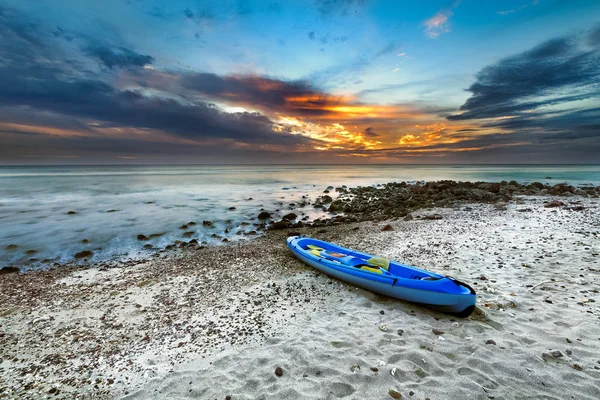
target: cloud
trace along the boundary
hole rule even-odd
[[[428,37],[433,39],[437,38],[442,34],[450,32],[449,19],[454,15],[453,10],[460,4],[461,0],[457,0],[452,4],[450,8],[443,10],[438,11],[434,16],[424,21],[423,26],[425,26],[425,33]]]
[[[369,0],[316,0],[315,5],[321,16],[326,17],[335,14],[347,15],[352,14],[360,14],[365,5],[371,1]]]
[[[597,85],[600,80],[600,49],[587,47],[586,42],[590,42],[597,33],[598,28],[589,32],[550,40],[522,53],[502,60],[496,64],[486,67],[478,73],[476,82],[471,85],[468,90],[472,95],[460,108],[460,113],[448,117],[449,120],[460,120],[516,116],[524,118],[531,112],[546,106],[558,105],[598,97]]]
[[[106,67],[110,69],[116,68],[120,68],[143,67],[152,64],[154,60],[152,56],[140,54],[132,50],[122,47],[115,49],[100,45],[93,45],[85,48],[84,50],[86,54],[97,59]]]
[[[560,147],[571,148],[571,155],[578,148],[582,154],[587,154],[590,148],[599,149],[600,127],[600,110],[598,106],[600,74],[600,46],[594,46],[600,28],[596,28],[572,35],[549,40],[529,50],[502,60],[481,70],[477,75],[476,81],[467,90],[473,94],[460,108],[460,112],[447,116],[447,120],[454,121],[474,120],[479,123],[479,129],[502,132],[485,140],[525,142],[543,146],[534,151],[560,152]]]
[[[372,137],[377,137],[381,136],[381,135],[375,132],[372,127],[369,127],[365,129],[363,133],[365,136]]]

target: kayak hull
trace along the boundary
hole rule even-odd
[[[391,261],[388,271],[377,274],[366,271],[315,255],[305,248],[308,243],[332,251],[346,253],[354,258],[367,260],[373,256],[363,253],[357,252],[326,242],[299,236],[294,236],[287,239],[288,246],[295,256],[312,267],[332,277],[373,292],[387,296],[432,307],[439,311],[448,313],[463,317],[470,315],[474,308],[476,301],[476,295],[473,289],[461,282],[434,273]]]

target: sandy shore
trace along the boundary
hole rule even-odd
[[[600,200],[574,196],[562,202],[577,202],[578,209],[543,207],[552,197],[518,197],[506,205],[476,204],[414,212],[412,220],[367,221],[323,227],[293,228],[296,232],[454,276],[473,285],[478,293],[478,309],[470,318],[460,320],[414,305],[392,300],[334,281],[296,260],[284,245],[288,230],[272,231],[252,241],[158,255],[147,262],[63,268],[25,275],[9,274],[0,276],[0,398],[100,398],[305,399],[364,398],[459,399],[563,398],[600,399]],[[427,220],[418,217],[438,213],[443,219]],[[380,231],[388,223],[394,230]]]

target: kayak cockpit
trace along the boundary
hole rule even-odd
[[[297,246],[306,253],[310,254],[318,259],[325,259],[344,266],[357,268],[367,272],[390,276],[396,278],[424,280],[428,280],[432,281],[444,278],[443,276],[427,271],[395,262],[388,259],[350,250],[325,242],[309,238],[302,238],[297,241]]]

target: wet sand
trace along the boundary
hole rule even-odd
[[[544,206],[552,197],[517,197],[507,204],[472,204],[413,212],[413,221],[402,218],[270,231],[250,242],[164,253],[146,261],[63,267],[44,272],[0,276],[0,398],[153,398],[280,399],[389,398],[434,399],[457,398],[600,398],[600,212],[598,199],[579,197],[558,200],[577,203],[578,209]],[[385,298],[328,278],[295,259],[285,246],[285,236],[293,231],[456,277],[476,287],[479,306],[470,318],[458,319],[415,305]],[[443,218],[438,220],[419,218],[435,213]],[[389,223],[394,230],[381,231]]]

